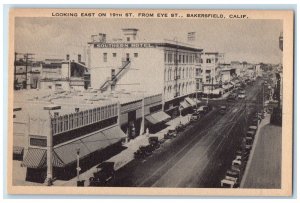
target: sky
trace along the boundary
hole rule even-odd
[[[164,39],[175,39],[179,41],[187,42],[187,32],[196,32],[196,36],[195,45],[201,48],[208,52],[216,52],[225,53],[225,62],[236,61],[246,61],[252,63],[280,63],[282,59],[282,54],[279,48],[278,38],[283,29],[282,20],[258,20],[250,19],[236,20],[227,20],[171,19],[152,19],[148,18],[132,19],[93,19],[71,18],[16,18],[15,31],[15,48],[16,52],[27,53],[35,53],[35,59],[54,58],[65,58],[65,54],[76,54],[81,53],[84,61],[86,56],[85,51],[91,35],[101,33],[106,33],[108,39],[117,38],[122,37],[122,28],[135,28],[139,29],[138,35],[140,39],[145,39],[145,41],[161,41]]]

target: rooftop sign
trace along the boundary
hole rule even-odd
[[[93,45],[98,48],[153,48],[157,46],[153,43],[101,43]]]

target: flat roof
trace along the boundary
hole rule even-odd
[[[81,111],[117,103],[124,104],[133,102],[141,100],[145,97],[150,96],[155,94],[135,92],[125,92],[101,93],[96,90],[91,89],[84,91],[64,91],[42,90],[33,89],[31,90],[24,90],[14,91],[14,106],[22,109],[18,111],[17,120],[23,120],[27,118],[20,114],[27,114],[31,117],[49,117],[48,109],[52,112],[59,112],[60,115],[70,114],[75,112],[75,108],[79,108]],[[61,109],[56,109],[58,105]],[[49,107],[53,107],[52,109]]]

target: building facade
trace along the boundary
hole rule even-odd
[[[175,41],[151,42],[147,42],[139,40],[138,29],[123,29],[124,38],[116,40],[107,40],[107,35],[99,33],[98,40],[94,38],[89,42],[88,57],[88,66],[91,73],[91,87],[95,89],[99,89],[103,92],[108,91],[118,91],[120,90],[145,92],[153,94],[162,94],[164,103],[179,97],[185,96],[195,92],[195,72],[196,66],[200,61],[200,57],[202,50],[191,45],[182,43]]]

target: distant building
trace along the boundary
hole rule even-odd
[[[65,90],[72,90],[70,89],[78,90],[82,90],[87,89],[90,85],[90,75],[88,69],[85,65],[81,60],[81,55],[78,55],[76,60],[69,57],[71,56],[67,54],[66,59],[46,59],[42,67],[42,74],[40,82],[40,89]]]
[[[22,59],[15,61],[14,81],[14,85],[16,90],[21,89],[34,89],[39,87],[39,82],[41,75],[41,68],[42,64],[43,63],[39,62],[26,61]]]

